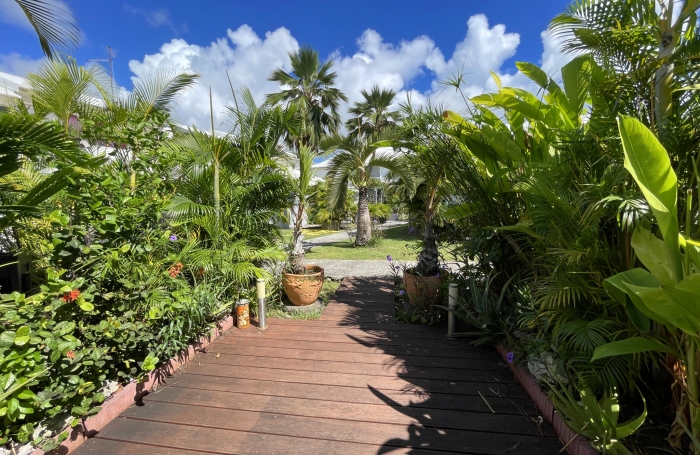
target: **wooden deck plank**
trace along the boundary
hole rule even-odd
[[[406,346],[396,343],[384,345],[378,343],[374,346],[367,346],[356,343],[319,343],[314,341],[300,340],[285,340],[282,344],[279,339],[272,339],[265,337],[248,338],[244,339],[239,337],[230,337],[219,342],[213,347],[207,349],[208,352],[221,351],[228,349],[244,353],[247,347],[267,347],[280,349],[282,353],[284,349],[309,349],[321,352],[346,353],[386,354],[389,345],[393,356],[404,359],[411,357],[450,358],[461,359],[484,358],[500,358],[496,352],[492,350],[472,348],[467,350],[458,348],[454,348],[419,346]]]
[[[418,367],[461,368],[462,364],[469,363],[475,366],[479,361],[489,365],[501,362],[501,359],[494,355],[487,357],[478,355],[474,358],[464,358],[434,357],[423,355],[403,356],[399,358],[383,352],[369,352],[365,350],[357,352],[312,349],[308,347],[304,349],[284,346],[262,346],[250,344],[236,346],[228,344],[218,344],[207,351],[210,355],[220,356],[251,356],[259,358],[272,358],[303,359],[325,361],[342,361],[347,363],[392,364],[399,364],[407,366]]]
[[[301,416],[311,418],[400,425],[416,425],[425,427],[487,432],[494,432],[495,428],[500,433],[536,436],[540,434],[537,425],[528,417],[514,413],[491,413],[488,409],[484,412],[457,411],[416,406],[401,406],[390,397],[377,390],[371,391],[378,399],[375,403],[360,403],[337,400],[324,400],[322,396],[303,398],[245,393],[232,389],[226,391],[194,389],[173,386],[151,395],[145,402],[145,406],[133,407],[121,415],[131,417],[137,417],[148,420],[151,416],[171,413],[167,409],[149,410],[152,403],[173,404],[187,406],[197,406],[220,410],[219,414],[224,418],[225,410],[255,412],[291,416]]]
[[[398,324],[393,321],[393,281],[364,279],[345,279],[319,321],[269,319],[269,329],[232,330],[201,352],[163,385],[145,397],[142,404],[130,408],[76,451],[78,455],[130,454],[181,455],[188,453],[237,454],[347,454],[408,453],[419,455],[442,453],[489,454],[496,453],[557,454],[562,444],[554,438],[551,426],[539,427],[535,407],[495,352],[476,348],[464,340],[448,340],[444,335],[444,328]]]
[[[421,433],[421,445],[429,447],[433,450],[478,453],[502,453],[519,442],[523,444],[532,444],[549,438],[533,435],[509,434],[424,426],[418,421],[408,418],[397,424],[380,422],[375,420],[368,421],[347,419],[321,418],[272,411],[262,412],[216,407],[201,408],[196,405],[185,405],[152,401],[141,407],[132,407],[121,417],[142,421],[146,425],[156,422],[185,426],[194,425],[206,428],[251,432],[280,436],[291,436],[305,441],[318,439],[381,446],[392,440],[391,447],[417,447],[416,443],[411,441],[411,430]],[[314,411],[313,407],[292,408],[301,412]],[[496,428],[499,423],[491,420],[492,428]],[[194,397],[182,397],[191,401]],[[344,408],[345,411],[352,412],[352,409]],[[274,404],[270,402],[270,408],[274,408]],[[367,412],[366,417],[372,417]],[[526,450],[517,453],[527,453]]]
[[[406,387],[417,385],[430,391],[441,392],[457,390],[461,387],[467,386],[463,383],[516,383],[509,371],[466,370],[458,379],[446,381],[441,374],[430,373],[433,377],[428,377],[418,372],[415,377],[408,374],[400,377],[383,374],[354,374],[325,371],[321,368],[311,370],[278,368],[272,365],[266,367],[250,366],[226,365],[221,363],[199,362],[186,369],[189,374],[200,374],[217,375],[227,377],[234,377],[249,370],[268,377],[277,377],[281,380],[290,380],[295,383],[300,380],[315,383],[334,385],[371,384],[381,384],[387,388]]]
[[[386,403],[376,391],[394,402],[393,406],[403,406],[475,412],[490,412],[489,404],[497,414],[506,414],[521,415],[521,410],[528,412],[534,410],[534,405],[520,387],[499,385],[485,386],[481,384],[469,388],[474,394],[454,394],[429,392],[416,388],[400,390],[370,388],[366,385],[354,387],[301,383],[294,383],[271,380],[244,378],[230,378],[184,374],[168,379],[166,386],[204,390],[231,391],[261,395],[373,404]],[[483,394],[488,401],[488,406],[479,394]]]
[[[389,376],[406,375],[411,377],[430,378],[449,380],[461,380],[463,374],[468,374],[466,370],[510,372],[502,361],[495,359],[470,359],[466,360],[444,359],[442,365],[423,366],[413,365],[397,360],[386,359],[382,362],[368,362],[360,360],[345,359],[342,354],[325,358],[314,357],[310,358],[299,355],[299,351],[286,350],[284,354],[289,354],[289,357],[278,354],[273,356],[245,355],[227,355],[199,354],[194,360],[198,362],[242,366],[272,367],[290,370],[320,371],[336,373],[354,373],[360,369],[365,375],[385,375]],[[316,354],[307,352],[310,357]]]

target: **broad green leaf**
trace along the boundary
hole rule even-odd
[[[515,168],[510,167],[501,169],[494,174],[489,180],[486,190],[488,195],[492,197],[496,194],[508,191],[511,189],[511,185],[509,181],[506,177],[508,173],[514,170]]]
[[[32,400],[36,399],[36,395],[31,390],[27,389],[20,392],[17,396],[17,398],[21,400]]]
[[[663,287],[666,291],[675,302],[683,308],[691,316],[699,320],[700,322],[700,274],[697,273],[684,278],[681,282],[674,286]],[[698,336],[696,332],[694,336]]]
[[[543,89],[547,89],[548,84],[549,80],[549,76],[540,68],[538,66],[528,62],[516,62],[516,67],[525,75],[533,81]]]
[[[18,346],[22,346],[29,342],[30,338],[31,329],[27,326],[23,326],[17,330],[14,342],[14,344]]]
[[[578,117],[581,115],[584,106],[589,93],[591,83],[592,73],[591,61],[590,56],[584,55],[576,58],[563,67],[561,71],[564,87],[571,111]]]
[[[80,299],[79,303],[79,307],[84,311],[88,312],[94,310],[94,305],[90,302],[83,299]]]
[[[663,285],[670,285],[675,284],[674,278],[671,274],[671,268],[665,250],[664,242],[653,235],[649,230],[642,228],[637,228],[634,232],[631,239],[631,244],[634,249],[637,256],[642,263],[659,281]]]
[[[640,187],[656,218],[666,247],[666,253],[675,282],[679,282],[683,276],[683,270],[678,237],[679,233],[677,214],[677,179],[666,151],[652,132],[639,121],[631,117],[618,116],[618,125],[625,154],[625,167],[634,178]]]
[[[486,136],[489,141],[489,143],[493,148],[497,152],[504,162],[511,160],[520,163],[525,161],[525,157],[517,143],[507,134],[485,125],[482,129],[482,133]]]
[[[694,314],[690,313],[682,306],[677,303],[664,288],[642,287],[629,284],[625,284],[631,292],[630,297],[638,308],[642,305],[654,314],[651,318],[672,328],[677,327],[689,334],[696,336],[700,329],[700,318]]]
[[[490,71],[491,75],[495,82],[499,90],[501,89],[502,85],[500,77],[495,73],[492,71]]]
[[[159,359],[152,354],[149,354],[143,362],[142,367],[144,371],[148,372],[154,370],[156,367]]]
[[[596,348],[590,362],[603,358],[615,356],[648,352],[663,352],[677,355],[674,349],[657,341],[648,338],[636,337],[613,342],[602,345]]]

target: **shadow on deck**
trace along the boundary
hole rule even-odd
[[[269,320],[269,330],[233,330],[188,364],[179,375],[169,379],[167,385],[146,396],[140,406],[131,407],[75,452],[80,455],[134,454],[148,451],[149,455],[199,453],[230,454],[425,454],[448,453],[487,454],[557,454],[562,446],[547,423],[540,425],[536,409],[494,350],[477,349],[464,341],[447,340],[443,328],[397,324],[393,323],[393,290],[388,281],[373,279],[345,279],[319,321]]]

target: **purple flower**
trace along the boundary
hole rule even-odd
[[[403,289],[399,291],[399,295],[404,295],[405,291]]]
[[[173,235],[170,235],[169,240],[172,242],[176,241],[178,238],[175,234],[171,234]]]
[[[512,352],[508,352],[507,355],[507,362],[509,363],[513,363],[514,359],[514,353]]]
[[[414,230],[414,228],[412,225],[409,229],[408,233],[409,235],[413,234]]]
[[[436,276],[436,277],[440,277],[440,273],[438,272]]]
[[[392,262],[393,260],[392,256],[390,255],[387,256],[387,261]]]

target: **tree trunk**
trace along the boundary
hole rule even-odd
[[[423,245],[419,257],[417,267],[417,271],[420,275],[427,276],[435,276],[439,271],[439,254],[434,233],[433,222],[431,218],[425,222],[423,238]]]
[[[368,191],[366,187],[359,188],[358,195],[358,199],[357,228],[355,243],[356,246],[364,246],[371,240],[372,234],[371,229],[372,229],[367,197]]]
[[[304,209],[303,203],[300,203],[297,211],[295,215],[295,220],[292,237],[291,259],[292,273],[297,274],[305,274],[305,252],[303,246],[304,233],[302,228]]]
[[[660,66],[656,71],[654,77],[654,92],[655,96],[654,115],[657,127],[661,130],[665,129],[672,112],[672,86],[674,78],[674,64],[671,62]],[[661,39],[659,43],[659,59],[663,59],[672,55],[675,50],[677,38],[675,28],[673,24],[673,17],[674,1],[670,1],[667,5],[665,17],[661,17],[660,24]]]
[[[221,229],[220,220],[220,171],[218,162],[214,161],[214,183],[213,194],[215,214],[217,229]]]

